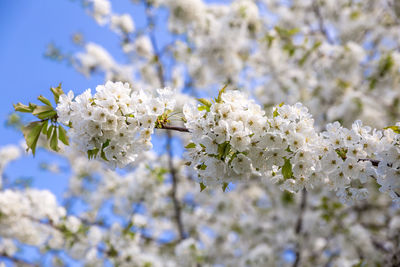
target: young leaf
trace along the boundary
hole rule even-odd
[[[203,184],[205,183],[200,183],[200,192],[204,191],[206,188],[207,187]]]
[[[223,183],[222,188],[223,192],[225,192],[227,187],[228,187],[228,183],[224,182],[226,183]]]
[[[45,135],[47,135],[48,125],[48,120],[47,120],[43,122],[43,127],[41,133]]]
[[[395,133],[399,134],[400,132],[400,127],[398,126],[390,126],[383,128],[386,129],[390,129],[394,131]]]
[[[274,118],[278,116],[279,116],[278,109],[279,108],[277,107],[282,107],[284,104],[284,102],[281,103],[278,105],[279,106],[274,108],[273,115]]]
[[[193,143],[190,143],[184,147],[187,149],[195,148],[197,146]]]
[[[60,125],[58,126],[59,140],[66,145],[69,145],[69,142],[67,134],[64,128]]]
[[[198,98],[197,100],[202,104],[207,107],[211,107],[212,103],[208,100],[203,98]]]
[[[32,122],[27,126],[22,129],[28,148],[32,150],[33,155],[35,155],[36,148],[37,142],[38,140],[44,124],[43,122]]]
[[[283,166],[282,167],[282,174],[285,179],[289,179],[290,178],[293,176],[292,167],[290,160],[291,159],[285,159],[285,162]]]
[[[229,84],[225,84],[223,88],[220,90],[219,91],[218,96],[216,100],[216,103],[220,103],[222,100],[222,94],[225,92],[228,85]]]
[[[18,104],[13,104],[13,106],[15,110],[15,111],[27,113],[32,113],[33,109],[31,106],[27,106],[21,103],[16,103]]]
[[[50,143],[50,148],[55,151],[58,151],[59,150],[58,145],[58,139],[57,132],[57,128],[54,128],[51,138]]]
[[[198,109],[199,111],[206,110],[208,112],[210,112],[210,107],[206,106],[199,106]]]
[[[48,106],[52,106],[51,102],[45,97],[41,95],[38,97],[38,100],[42,102],[43,103]]]
[[[51,136],[52,132],[54,128],[54,125],[50,125],[50,126],[47,131],[47,139],[49,140]]]
[[[55,116],[57,113],[54,109],[53,107],[49,106],[36,106],[33,111],[32,114],[39,118],[40,119],[47,119]]]
[[[63,93],[64,95],[64,93],[61,87],[61,83],[56,87],[54,87],[50,88],[50,89],[54,96],[54,99],[57,105],[59,102],[59,98]]]
[[[49,119],[50,119],[56,116],[57,114],[58,113],[54,110],[49,110],[51,111],[48,111],[41,113],[38,115],[37,116],[38,118],[42,120]]]
[[[88,159],[91,160],[89,159],[94,159],[97,155],[99,151],[99,149],[97,148],[90,150],[87,151]]]
[[[32,114],[35,115],[42,114],[40,113],[47,112],[53,110],[53,107],[49,106],[36,106],[33,111]]]

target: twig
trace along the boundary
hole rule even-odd
[[[312,5],[313,10],[318,20],[319,28],[319,29],[324,36],[325,36],[327,40],[330,44],[334,44],[334,42],[329,35],[326,29],[323,17],[322,16],[319,6],[317,2],[318,1],[314,1],[314,2]]]
[[[162,128],[159,129],[173,130],[174,131],[185,132],[190,132],[187,128],[183,127],[176,126],[162,125]]]
[[[177,225],[179,235],[179,239],[181,240],[185,239],[183,225],[181,217],[181,207],[176,195],[177,191],[178,181],[176,170],[173,164],[173,160],[172,147],[171,145],[172,141],[172,134],[171,130],[179,131],[184,132],[189,132],[187,128],[171,126],[162,125],[162,129],[167,129],[167,143],[168,159],[169,167],[172,179],[172,188],[171,197],[173,202],[174,208],[174,215],[175,221]],[[158,49],[156,40],[153,31],[149,33],[151,43],[155,54],[155,58],[157,65],[157,70],[158,78],[163,88],[165,86],[165,82],[163,70],[163,66],[161,62],[161,55]],[[150,29],[154,26],[154,18],[151,12],[151,7],[149,3],[145,0],[146,14],[147,22]]]
[[[167,133],[168,134],[167,141],[168,161],[172,179],[172,188],[171,197],[173,202],[174,208],[174,216],[177,227],[178,228],[179,238],[181,240],[185,239],[184,231],[183,226],[181,215],[181,207],[176,195],[177,193],[178,180],[176,170],[173,164],[173,160],[172,147],[171,145],[172,141],[172,136],[171,131],[168,130]]]
[[[38,267],[39,265],[31,263],[23,259],[15,257],[16,256],[10,256],[3,252],[4,253],[0,253],[0,258],[8,259],[14,263],[19,266],[27,266]]]
[[[305,212],[307,200],[307,192],[305,188],[302,191],[301,196],[301,200],[299,213],[297,221],[295,227],[295,233],[298,239],[297,242],[295,254],[296,258],[292,266],[293,267],[298,267],[300,263],[301,259],[301,246],[300,241],[302,229],[304,212]]]

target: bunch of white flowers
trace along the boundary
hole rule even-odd
[[[275,108],[270,116],[266,116],[259,106],[238,91],[222,92],[213,103],[200,98],[201,106],[189,105],[184,106],[184,113],[187,121],[185,125],[192,134],[192,142],[185,146],[188,150],[187,157],[199,176],[199,181],[205,185],[224,184],[246,180],[253,174],[268,176],[275,182],[279,183],[282,189],[297,193],[302,188],[311,189],[315,187],[324,186],[336,192],[341,201],[347,203],[368,198],[367,182],[372,178],[378,182],[381,191],[387,192],[396,200],[400,199],[398,191],[400,187],[399,177],[400,155],[400,135],[389,129],[382,132],[363,125],[361,121],[354,122],[351,129],[344,128],[337,122],[328,124],[325,132],[317,133],[311,114],[306,107],[299,103],[292,105],[281,105]]]
[[[22,152],[21,148],[17,146],[13,145],[7,145],[9,146],[5,146],[0,149],[0,188],[2,187],[3,173],[4,170],[7,165],[12,161],[17,159],[21,156]]]
[[[380,147],[376,154],[376,156],[379,161],[377,172],[378,176],[377,181],[380,186],[382,186],[378,189],[382,192],[388,192],[394,201],[399,205],[400,205],[400,142],[400,134],[396,133],[390,129],[384,130],[384,135],[381,141]],[[396,123],[396,128],[400,127],[400,123]]]
[[[323,149],[323,153],[320,153],[320,167],[319,174],[328,179],[325,180],[327,186],[336,191],[341,201],[348,203],[357,200],[368,198],[368,190],[365,184],[372,178],[376,178],[376,172],[370,160],[376,159],[376,152],[378,152],[382,143],[382,132],[374,130],[367,126],[363,126],[361,121],[355,121],[350,129],[344,128],[337,122],[328,124],[325,131],[320,134],[322,141],[321,146]]]
[[[254,144],[260,140],[261,136],[267,129],[268,125],[264,116],[264,112],[259,105],[250,100],[242,93],[238,91],[229,91],[221,94],[214,103],[203,101],[203,106],[185,105],[183,111],[187,121],[185,125],[192,134],[192,143],[185,147],[189,150],[187,154],[191,166],[198,170],[200,181],[206,185],[211,184],[220,184],[232,181],[242,181],[250,177],[253,170],[252,159]]]
[[[128,34],[133,32],[135,28],[134,23],[131,16],[128,14],[123,14],[121,15],[113,15],[111,18],[111,28],[117,31],[118,32],[125,34]]]
[[[96,21],[101,25],[104,25],[108,20],[109,16],[111,12],[111,3],[107,0],[93,0],[89,1],[92,3],[92,9],[91,14]]]
[[[22,242],[29,244],[37,245],[42,243],[53,234],[53,229],[40,222],[59,223],[66,214],[65,208],[58,206],[55,196],[50,192],[45,190],[28,189],[24,191],[12,190],[7,190],[0,192],[0,233],[2,237],[9,237],[16,238]]]
[[[157,90],[158,96],[154,97],[146,93],[142,90],[132,91],[128,83],[114,82],[109,81],[104,85],[97,86],[96,92],[93,96],[90,89],[74,98],[73,92],[60,96],[60,101],[57,107],[58,121],[71,127],[69,131],[69,135],[73,142],[77,145],[78,149],[87,153],[89,157],[99,157],[106,161],[112,166],[123,167],[133,162],[137,156],[139,152],[151,149],[152,145],[150,141],[158,117],[163,114],[166,110],[172,110],[174,106],[174,102],[171,98],[173,92],[168,88]]]
[[[258,145],[263,151],[267,151],[266,157],[264,156],[266,170],[272,169],[272,173],[274,180],[283,182],[282,188],[291,191],[297,191],[305,187],[310,188],[319,181],[318,167],[320,144],[320,139],[314,127],[314,120],[306,107],[299,103],[291,106],[287,105],[278,106],[274,111],[273,116],[268,121],[271,127],[269,131]]]

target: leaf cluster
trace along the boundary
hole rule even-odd
[[[32,103],[25,105],[21,103],[13,104],[15,111],[25,113],[30,113],[39,120],[30,123],[22,128],[22,130],[27,146],[27,151],[30,149],[35,156],[37,144],[40,136],[42,135],[46,137],[49,143],[50,148],[55,151],[59,151],[58,141],[60,141],[66,145],[70,145],[66,131],[57,121],[57,113],[50,100],[41,95],[37,99],[45,105],[39,105]],[[64,93],[61,87],[61,83],[56,87],[49,88],[53,94],[55,103],[58,104],[60,96]]]

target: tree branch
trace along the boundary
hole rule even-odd
[[[4,253],[0,253],[0,258],[3,258],[11,261],[17,265],[18,266],[27,266],[38,267],[39,265],[31,263],[23,259],[15,257],[16,256],[10,256],[3,252]]]
[[[163,67],[161,63],[161,54],[159,51],[155,37],[152,31],[151,33],[150,31],[149,36],[154,52],[154,57],[157,67],[157,73],[159,81],[160,81],[161,87],[165,87],[165,81]],[[151,8],[150,4],[146,1],[144,1],[145,3],[145,9],[147,22],[147,26],[152,30],[155,24],[153,15],[152,14]]]
[[[173,160],[172,147],[171,145],[172,141],[172,134],[171,130],[179,131],[184,132],[189,132],[187,128],[171,126],[162,125],[162,129],[167,129],[167,143],[168,159],[169,167],[172,179],[172,188],[171,197],[173,202],[174,210],[174,216],[175,220],[178,230],[179,236],[179,240],[185,239],[184,231],[181,216],[181,207],[176,195],[177,193],[178,180],[176,170],[173,164]],[[165,87],[165,81],[164,77],[163,66],[161,62],[161,55],[158,49],[156,40],[152,31],[149,34],[152,46],[155,54],[155,58],[157,66],[157,70],[158,78],[160,82],[162,87]],[[151,5],[146,1],[144,1],[146,10],[146,16],[148,25],[151,30],[154,25],[154,18],[151,11]]]
[[[324,36],[325,36],[327,40],[330,44],[334,44],[334,42],[329,35],[326,29],[323,17],[322,16],[319,5],[318,5],[317,1],[314,1],[312,5],[312,8],[318,20],[319,29]]]
[[[172,126],[166,125],[162,125],[162,128],[159,129],[164,129],[169,130],[183,132],[190,132],[189,129],[185,128],[186,127]]]
[[[171,197],[173,202],[174,208],[174,217],[178,230],[179,235],[179,239],[181,240],[185,239],[184,230],[181,215],[181,207],[179,202],[177,198],[177,193],[178,179],[177,175],[176,170],[173,164],[172,143],[172,136],[171,131],[168,130],[167,133],[168,134],[167,141],[168,161],[171,175],[172,179],[172,186]]]
[[[304,212],[305,212],[307,201],[307,192],[305,188],[302,191],[301,196],[301,200],[299,213],[297,221],[295,227],[295,233],[298,239],[297,242],[295,254],[296,258],[292,266],[293,267],[298,267],[300,263],[301,259],[301,246],[300,242],[302,229]]]

